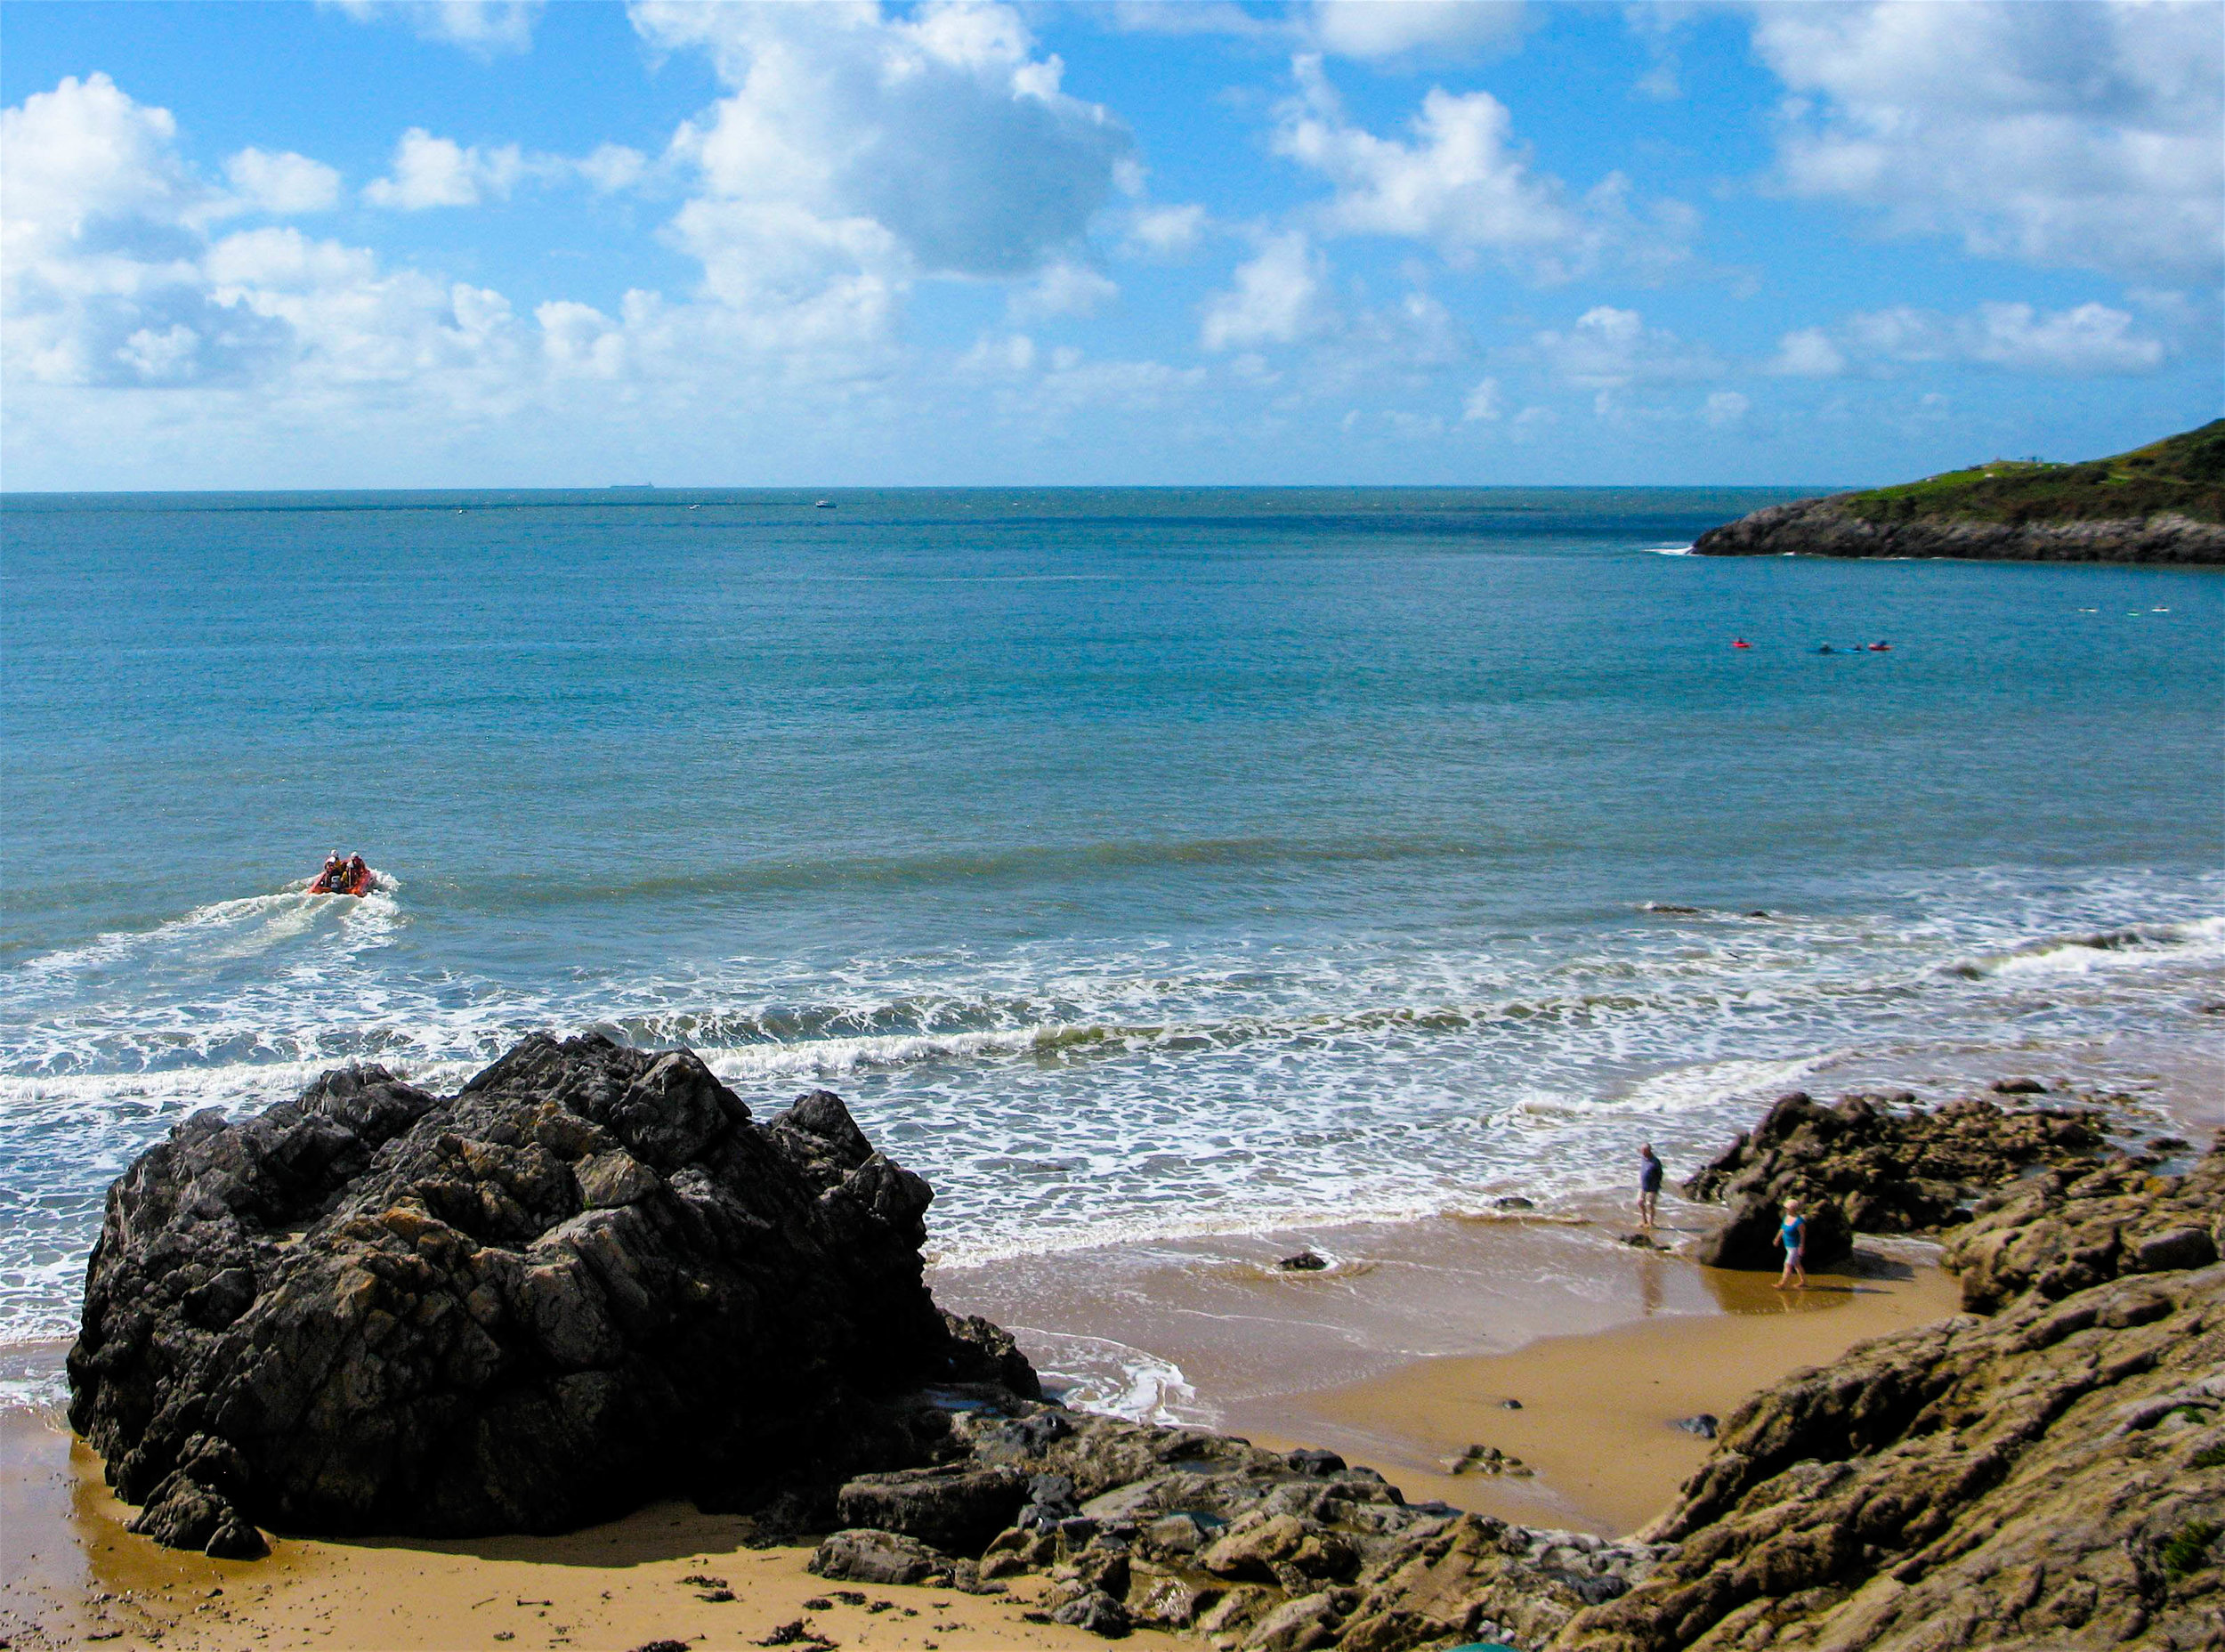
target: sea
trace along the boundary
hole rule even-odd
[[[1711,1152],[1781,1090],[1907,1083],[1928,1099],[2012,1072],[2144,1090],[2215,1083],[2225,1053],[2225,572],[2168,568],[1696,557],[1695,536],[1789,490],[1460,489],[627,490],[26,496],[0,502],[0,1351],[68,1337],[109,1181],[188,1113],[252,1114],[347,1062],[451,1087],[537,1028],[696,1050],[763,1115],[815,1086],[837,1089],[875,1140],[934,1185],[929,1242],[940,1266],[1331,1221],[1423,1221],[1517,1192],[1548,1205],[1622,1187],[1640,1138],[1676,1165]],[[303,891],[330,850],[363,853],[382,886],[362,900]]]

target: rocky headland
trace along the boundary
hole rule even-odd
[[[1700,535],[1694,554],[1711,555],[1805,555],[1840,557],[1915,557],[2197,564],[2225,563],[2225,419],[2124,454],[2072,466],[2005,460],[1893,487],[1847,493],[1769,506]]]
[[[1737,1409],[1669,1511],[1625,1540],[1527,1526],[1424,1502],[1337,1455],[1073,1412],[1049,1399],[1002,1332],[942,1315],[921,1283],[925,1184],[871,1149],[836,1097],[816,1092],[763,1124],[692,1057],[537,1038],[447,1098],[367,1069],[328,1075],[296,1101],[240,1125],[197,1115],[115,1185],[71,1363],[72,1418],[158,1541],[239,1555],[263,1548],[257,1526],[297,1532],[553,1530],[676,1494],[755,1513],[765,1541],[819,1540],[811,1567],[831,1583],[998,1592],[1026,1575],[1046,1617],[1113,1637],[1146,1625],[1260,1652],[1404,1652],[1492,1639],[1519,1648],[2215,1646],[2225,1640],[2225,1152],[2162,1139],[2139,1154],[2111,1150],[2100,1113],[2008,1095],[1922,1113],[1889,1097],[1787,1098],[1693,1183],[1740,1227],[1795,1187],[1848,1231],[1938,1234],[1970,1312],[1863,1344],[1830,1369],[1799,1373]]]

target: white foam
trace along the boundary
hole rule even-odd
[[[2225,960],[2225,915],[2175,923],[2139,925],[2075,936],[2036,940],[2006,950],[1959,958],[1942,967],[1945,972],[1970,977],[2080,975],[2125,969],[2144,969],[2175,957]]]
[[[1747,1058],[1706,1063],[1672,1069],[1638,1081],[1624,1096],[1597,1104],[1604,1111],[1662,1114],[1720,1108],[1731,1104],[1770,1099],[1827,1069],[1849,1052],[1834,1048],[1782,1060]]]
[[[1756,891],[1777,916],[1748,922],[1730,904],[1674,923],[1633,912],[1558,935],[1459,934],[1180,944],[1157,937],[1089,952],[1044,943],[988,956],[962,949],[821,965],[740,957],[599,977],[550,972],[525,984],[473,977],[418,959],[393,930],[402,904],[277,894],[203,908],[166,927],[186,937],[111,968],[61,968],[57,952],[0,978],[0,1335],[67,1332],[107,1181],[187,1112],[257,1112],[345,1060],[377,1061],[428,1089],[449,1090],[530,1030],[600,1026],[642,1044],[691,1044],[762,1113],[814,1081],[837,1085],[875,1141],[933,1182],[932,1235],[944,1267],[1104,1244],[1474,1211],[1514,1191],[1550,1205],[1622,1186],[1640,1135],[1674,1164],[1708,1157],[1770,1097],[1829,1073],[1975,1068],[1994,1049],[2108,1049],[2122,1031],[2183,1037],[2189,998],[2217,996],[2225,960],[2225,878],[1983,869],[1833,885],[1849,910],[1806,913],[1787,890]],[[305,929],[272,934],[311,910]]]
[[[1015,1326],[1012,1332],[1048,1386],[1064,1390],[1064,1403],[1074,1409],[1171,1427],[1210,1421],[1196,1409],[1196,1393],[1177,1365],[1158,1356],[1109,1339]]]

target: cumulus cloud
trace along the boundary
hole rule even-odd
[[[402,270],[383,271],[370,251],[306,237],[289,224],[219,233],[242,210],[311,206],[336,187],[313,162],[249,150],[226,163],[231,193],[199,177],[178,153],[176,123],[166,110],[138,103],[104,76],[69,80],[0,113],[0,142],[9,159],[0,181],[0,293],[5,294],[0,363],[14,390],[49,386],[231,390],[255,385],[275,394],[333,398],[374,385],[449,402],[514,393],[531,336],[499,294]]]
[[[1522,0],[1316,0],[1295,4],[1282,15],[1262,15],[1222,0],[1121,0],[1104,12],[1117,28],[1129,32],[1175,35],[1211,35],[1285,45],[1290,48],[1377,62],[1471,60],[1504,52],[1518,45],[1530,14]]]
[[[1120,288],[1113,281],[1083,264],[1062,263],[1048,266],[1029,284],[1015,290],[1008,302],[1008,313],[1017,321],[1039,320],[1063,316],[1089,317],[1118,296]]]
[[[608,194],[631,188],[647,175],[651,166],[647,157],[629,147],[606,142],[576,164],[578,172],[597,192]]]
[[[1210,222],[1205,208],[1199,204],[1185,204],[1138,207],[1128,218],[1121,249],[1132,256],[1162,259],[1178,258],[1196,248]]]
[[[1721,361],[1706,346],[1687,343],[1666,329],[1647,327],[1638,312],[1601,304],[1586,312],[1566,330],[1539,330],[1521,353],[1569,384],[1611,391],[1633,385],[1683,382],[1715,377],[1722,371]]]
[[[209,226],[236,205],[190,171],[174,153],[175,122],[167,110],[138,104],[103,74],[69,78],[0,114],[0,148],[8,158],[0,174],[0,283],[7,326],[0,333],[0,360],[17,382],[87,385],[164,385],[238,380],[283,346],[282,333],[249,307],[216,297],[198,267]]]
[[[295,153],[267,151],[251,147],[234,154],[225,163],[225,174],[234,198],[246,208],[276,216],[330,210],[339,203],[341,175],[332,167]]]
[[[543,0],[319,0],[359,22],[393,21],[406,25],[421,38],[456,45],[481,57],[523,53],[530,49],[533,28],[543,8]]]
[[[363,190],[364,200],[374,206],[408,211],[474,206],[484,200],[506,198],[528,173],[548,171],[546,163],[530,162],[515,143],[490,149],[464,146],[419,127],[408,130],[397,143],[389,176],[372,181]]]
[[[1330,319],[1323,296],[1325,263],[1304,234],[1292,231],[1267,238],[1254,257],[1235,268],[1231,288],[1213,294],[1206,303],[1200,341],[1208,351],[1242,349],[1267,344],[1288,344],[1321,329]]]
[[[1702,410],[1703,418],[1711,427],[1721,428],[1737,425],[1744,421],[1751,409],[1751,399],[1741,393],[1726,390],[1712,393],[1707,397]]]
[[[1313,38],[1326,53],[1373,61],[1413,56],[1463,58],[1509,48],[1518,42],[1525,22],[1525,8],[1520,0],[1316,0],[1307,20]]]
[[[1302,57],[1294,64],[1301,94],[1281,108],[1273,141],[1276,150],[1327,178],[1337,192],[1315,215],[1324,234],[1393,236],[1431,243],[1457,263],[1489,253],[1542,281],[1563,281],[1596,267],[1613,251],[1643,263],[1680,258],[1693,226],[1689,208],[1666,204],[1643,223],[1628,206],[1628,181],[1613,174],[1582,199],[1573,199],[1560,180],[1535,171],[1526,150],[1514,142],[1510,111],[1487,91],[1455,94],[1432,87],[1404,138],[1380,136],[1349,120],[1315,57]]]
[[[1462,422],[1496,422],[1504,417],[1504,409],[1499,381],[1494,377],[1487,377],[1476,385],[1463,401]]]
[[[1847,362],[1844,354],[1822,328],[1809,328],[1787,333],[1780,340],[1777,353],[1765,369],[1776,376],[1801,377],[1833,377],[1846,371]]]
[[[2023,303],[1987,303],[1961,315],[1905,305],[1856,314],[1832,329],[1810,328],[1784,335],[1767,371],[1791,377],[1831,377],[1857,371],[1873,373],[1926,364],[1971,365],[2019,372],[2078,377],[2131,375],[2158,370],[2170,354],[2160,339],[2140,332],[2132,315],[2095,302],[2050,313]]]
[[[656,45],[707,50],[733,92],[680,133],[675,150],[700,176],[703,200],[805,215],[824,225],[866,224],[902,264],[884,273],[1024,277],[1070,253],[1116,190],[1115,171],[1131,148],[1128,133],[1102,109],[1064,93],[1060,60],[1038,56],[1019,13],[1005,6],[929,5],[907,17],[885,17],[877,6],[708,6],[656,2],[635,6],[636,27]],[[732,256],[758,257],[766,248],[737,246]],[[858,236],[820,237],[829,247]]]
[[[1755,49],[1794,95],[1784,106],[1776,176],[1794,195],[1845,199],[1874,209],[1890,231],[1956,235],[1971,252],[2141,276],[2187,272],[2214,276],[2225,247],[2225,38],[2213,4],[1889,3],[1765,7],[1755,14]]]
[[[2026,303],[1982,304],[1972,313],[1951,318],[1902,307],[1855,318],[1849,325],[1849,336],[1866,352],[1904,361],[1960,360],[2011,370],[2084,377],[2152,372],[2163,365],[2166,354],[2161,341],[2135,333],[2132,316],[2095,302],[2052,313],[2043,313]]]

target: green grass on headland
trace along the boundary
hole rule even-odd
[[[2046,521],[2127,520],[2172,511],[2203,522],[2225,522],[2225,418],[2112,458],[2071,464],[2002,460],[1909,483],[1844,495],[1833,502],[1848,514],[1879,525],[1929,517],[2015,523]]]

